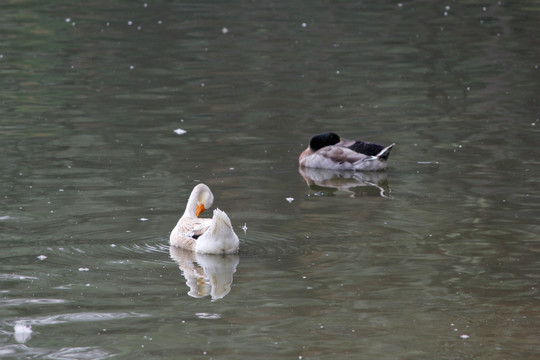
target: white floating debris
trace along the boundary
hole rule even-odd
[[[221,31],[222,31],[223,34],[227,34],[229,31],[229,29],[225,27],[223,27]]]
[[[78,271],[85,272],[91,270],[88,268],[84,268],[82,267],[78,269]]]
[[[202,319],[217,319],[221,318],[221,314],[215,313],[209,313],[202,312],[194,314],[199,318]]]
[[[188,131],[179,128],[177,129],[175,129],[174,132],[175,133],[178,135],[181,135],[186,133]]]
[[[471,336],[464,334],[459,337],[462,339],[467,339]]]
[[[136,66],[130,65],[129,68],[131,70],[133,70],[135,67]]]
[[[32,330],[31,326],[23,323],[16,323],[14,327],[14,336],[16,341],[20,343],[24,343],[31,339],[31,336]]]
[[[293,200],[294,202],[294,198],[290,197],[287,197],[286,200],[287,201],[290,203],[292,203]]]
[[[71,22],[71,19],[70,18],[66,18],[65,21],[67,23]]]
[[[45,255],[40,255],[36,257],[40,260],[44,260],[48,257]]]
[[[248,227],[247,228],[247,223],[244,224],[244,225],[240,227],[244,232],[244,234],[246,234]]]
[[[129,20],[131,21],[129,21],[126,23],[130,26],[133,25],[133,21]]]
[[[114,247],[113,248],[117,246],[116,244],[110,244],[110,247]]]
[[[146,218],[142,217],[144,218],[140,218],[139,220],[145,222],[143,221],[147,221],[150,219]]]
[[[307,23],[304,22],[300,25],[304,28],[306,28],[307,27]]]

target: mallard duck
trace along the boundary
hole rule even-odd
[[[299,158],[299,165],[303,167],[318,168],[337,170],[370,171],[376,171],[385,169],[387,165],[387,161],[390,151],[395,144],[393,143],[385,147],[377,144],[354,140],[345,140],[340,138],[337,134],[329,132],[313,136],[307,149],[302,152]]]
[[[239,240],[233,229],[229,218],[226,213],[218,209],[214,210],[212,218],[199,218],[199,215],[212,206],[214,197],[209,187],[204,184],[198,184],[192,191],[187,203],[185,211],[172,231],[170,237],[170,244],[179,247],[200,253],[211,254],[226,254],[237,253],[239,246]]]

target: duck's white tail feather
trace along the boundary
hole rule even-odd
[[[212,235],[220,234],[229,232],[233,232],[231,221],[225,212],[220,210],[216,208],[213,213],[212,222],[208,231],[210,231]]]
[[[236,253],[238,251],[239,243],[238,237],[234,231],[230,220],[226,213],[218,209],[214,209],[213,215],[211,224],[207,231],[197,240],[197,246],[196,251],[201,253],[222,254]]]
[[[395,143],[392,143],[380,151],[376,156],[376,158],[381,158],[386,160],[388,158],[390,150],[395,146]]]

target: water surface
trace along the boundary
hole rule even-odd
[[[109,358],[430,359],[434,358],[533,359],[539,354],[538,333],[540,310],[538,305],[540,196],[538,190],[539,62],[537,20],[540,9],[537,2],[377,2],[174,2],[88,1],[84,6],[68,1],[41,2],[9,1],[0,6],[2,37],[0,44],[0,259],[0,358]],[[210,186],[216,198],[215,205],[228,213],[242,242],[239,256],[198,256],[168,248],[168,236],[182,212],[192,187],[202,181]],[[298,171],[297,158],[313,135],[324,131],[385,144],[395,142],[387,172],[372,174],[327,174]]]

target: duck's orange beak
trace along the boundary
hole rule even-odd
[[[196,212],[196,216],[199,217],[199,215],[203,213],[206,209],[203,204],[199,204],[198,206],[197,204]]]

